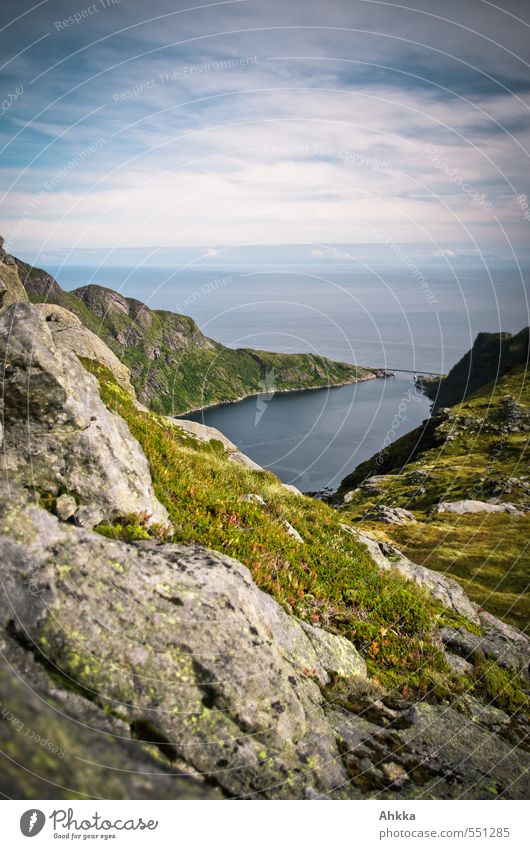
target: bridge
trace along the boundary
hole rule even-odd
[[[445,375],[440,373],[436,373],[417,369],[415,370],[398,368],[394,368],[389,366],[385,366],[383,367],[370,367],[370,370],[377,371],[383,371],[396,374],[396,372],[410,374],[417,376],[440,377],[445,377]]]

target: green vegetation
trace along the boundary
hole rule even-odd
[[[517,366],[527,364],[529,357],[529,329],[526,328],[514,336],[508,333],[479,333],[472,348],[451,370],[448,375],[440,380],[422,380],[422,385],[427,395],[435,400],[435,408],[458,404],[466,398],[489,383],[497,380]]]
[[[492,660],[481,658],[476,660],[475,665],[476,682],[474,686],[474,692],[484,696],[500,709],[508,713],[515,713],[521,710],[528,710],[529,704],[529,698],[521,686],[521,679],[516,675],[500,667]]]
[[[154,410],[171,416],[207,406],[237,400],[246,396],[269,391],[288,391],[323,387],[354,382],[372,374],[366,369],[312,354],[286,354],[246,349],[231,349],[204,336],[191,318],[164,310],[152,310],[139,301],[98,285],[90,285],[71,292],[64,292],[50,275],[17,260],[21,278],[31,301],[56,304],[76,314],[86,327],[101,338],[131,371],[131,379],[141,401]]]
[[[382,455],[364,463],[342,482],[336,504],[342,503],[344,492],[354,489],[350,502],[340,509],[349,522],[356,521],[383,540],[394,542],[413,561],[455,577],[472,599],[497,616],[522,629],[527,628],[530,617],[530,599],[528,593],[528,577],[530,528],[530,488],[528,469],[528,432],[530,424],[530,389],[524,365],[512,369],[496,382],[483,387],[462,403],[434,417],[425,425],[397,441]],[[441,514],[434,512],[439,502],[469,499],[486,501],[492,498],[501,502],[511,502],[520,508],[522,514]],[[368,509],[377,503],[412,510],[417,522],[403,525],[391,525],[368,521],[363,518]],[[373,489],[361,483],[371,475],[387,475]]]
[[[217,444],[201,443],[177,427],[171,420],[158,414],[142,412],[101,365],[85,363],[99,379],[102,397],[107,405],[124,418],[148,458],[157,496],[167,508],[173,525],[171,541],[189,544],[200,544],[236,557],[249,568],[256,583],[296,616],[351,639],[366,658],[375,680],[403,695],[419,694],[430,699],[446,698],[468,686],[446,666],[444,656],[433,640],[436,629],[442,624],[472,626],[459,617],[446,611],[424,591],[395,573],[380,573],[364,547],[341,524],[341,514],[324,503],[288,492],[272,473],[251,471],[228,459]],[[98,528],[105,535],[128,540],[161,535],[161,528],[146,529],[144,517],[126,517],[113,525]],[[295,527],[304,540],[302,544],[289,535],[285,522]],[[261,495],[266,505],[240,499],[250,493]]]

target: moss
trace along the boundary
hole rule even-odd
[[[525,688],[525,684],[519,676],[499,666],[492,660],[481,658],[475,664],[475,679],[474,690],[477,694],[488,697],[497,708],[509,713],[528,712],[530,708],[530,698]]]
[[[131,542],[139,540],[152,539],[163,540],[169,537],[170,531],[167,526],[157,523],[149,523],[149,514],[141,513],[131,513],[116,518],[113,523],[104,523],[96,526],[95,530],[102,535],[112,539],[118,539],[127,542]]]

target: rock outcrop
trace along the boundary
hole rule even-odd
[[[17,266],[9,255],[4,251],[3,246],[4,241],[0,236],[0,314],[4,313],[13,303],[28,301],[28,296],[19,276]]]
[[[66,774],[77,792],[79,775],[72,766],[92,736],[102,767],[110,766],[110,787],[118,784],[114,797],[169,796],[168,770],[180,774],[173,795],[199,796],[214,792],[197,780],[203,777],[224,796],[251,798],[499,798],[526,798],[530,759],[521,742],[527,732],[523,723],[468,697],[456,706],[419,704],[389,696],[367,678],[365,663],[349,641],[296,620],[255,586],[247,569],[233,559],[207,550],[152,543],[124,544],[62,522],[29,500],[23,489],[3,487],[0,500],[3,587],[0,599],[0,625],[5,654],[31,686],[38,680],[38,689],[56,720],[47,727],[48,740],[61,746],[64,755],[50,750],[37,771],[38,783]],[[158,749],[162,765],[150,769],[147,747]],[[83,723],[79,737],[73,740],[70,730],[73,716]],[[84,781],[89,793],[99,773],[95,767]],[[143,783],[137,773],[145,768],[149,775]],[[113,777],[115,768],[127,770],[123,777]],[[41,728],[42,707],[33,721]],[[26,718],[27,695],[19,709]],[[6,732],[13,737],[18,733],[11,723]],[[107,734],[111,745],[102,747]]]
[[[469,599],[462,588],[454,579],[414,563],[407,558],[395,547],[387,543],[381,543],[365,533],[358,532],[357,536],[368,548],[373,559],[383,571],[394,569],[406,578],[416,583],[441,602],[447,609],[452,610],[470,621],[479,624],[479,619],[475,607]]]
[[[405,524],[415,521],[415,516],[409,511],[403,508],[390,506],[382,504],[378,504],[365,513],[365,518],[370,521],[382,522],[388,524]]]
[[[75,355],[57,345],[50,327],[39,306],[27,304],[15,304],[0,318],[0,358],[4,366],[2,410],[4,473],[7,480],[16,479],[48,498],[56,498],[66,493],[76,500],[78,507],[74,517],[80,524],[91,526],[115,516],[134,512],[147,514],[152,522],[167,523],[167,512],[155,497],[146,458],[121,418],[109,411],[101,401],[96,380],[86,372]]]
[[[53,304],[44,303],[36,305],[44,318],[49,324],[54,343],[63,351],[69,351],[80,357],[95,361],[106,367],[113,375],[119,385],[134,397],[135,391],[131,381],[130,371],[98,336],[83,325],[80,319],[75,314],[64,308]]]
[[[230,795],[295,796],[332,792],[347,780],[333,733],[325,714],[321,687],[330,683],[330,674],[366,679],[366,665],[348,640],[323,633],[288,616],[272,598],[257,589],[246,568],[236,561],[210,551],[174,545],[125,545],[63,523],[37,506],[27,505],[24,495],[13,486],[8,500],[5,488],[2,499],[2,560],[4,564],[1,627],[41,665],[56,668],[65,689],[70,681],[99,707],[120,715],[138,737],[157,744],[171,762],[185,762],[191,774],[203,773]]]
[[[516,505],[506,502],[500,503],[488,502],[472,499],[463,499],[463,500],[448,502],[441,502],[436,508],[436,513],[452,513],[460,515],[478,513],[503,513],[520,514],[521,512]]]
[[[262,467],[240,451],[238,447],[221,432],[216,428],[190,420],[182,419],[172,419],[171,421],[177,426],[188,433],[196,439],[202,442],[220,444],[228,458],[250,469],[262,471]]]

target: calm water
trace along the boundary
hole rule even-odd
[[[251,347],[288,352],[313,352],[360,365],[445,373],[470,348],[478,331],[517,331],[529,323],[527,294],[529,271],[500,261],[485,268],[420,267],[424,283],[402,267],[321,271],[244,271],[156,268],[47,268],[67,290],[88,283],[99,283],[146,302],[149,306],[191,315],[206,334],[232,347]],[[207,411],[194,417],[220,429],[257,462],[275,472],[281,479],[307,491],[336,486],[348,472],[379,449],[390,431],[390,437],[400,436],[426,419],[430,408],[426,398],[410,400],[413,384],[400,377],[386,381],[380,380],[327,391],[275,396],[272,400],[248,399],[238,404]],[[393,432],[392,423],[406,397],[407,419]]]
[[[231,347],[249,347],[288,352],[312,351],[332,358],[374,367],[405,368],[421,371],[445,372],[468,350],[478,331],[517,331],[529,323],[527,296],[529,272],[523,268],[524,281],[516,266],[505,263],[489,269],[461,269],[456,276],[446,268],[421,267],[427,289],[402,268],[357,269],[330,273],[302,271],[255,272],[185,269],[179,272],[169,268],[48,268],[65,288],[70,289],[91,282],[102,284],[144,301],[150,306],[191,315],[207,335]]]
[[[188,418],[218,428],[256,462],[274,472],[286,483],[292,483],[303,491],[316,491],[328,486],[336,488],[344,476],[379,450],[385,441],[393,440],[420,424],[429,414],[430,401],[416,390],[412,381],[397,377],[384,380],[375,380],[333,389],[275,395],[272,399],[262,396],[192,414]]]

